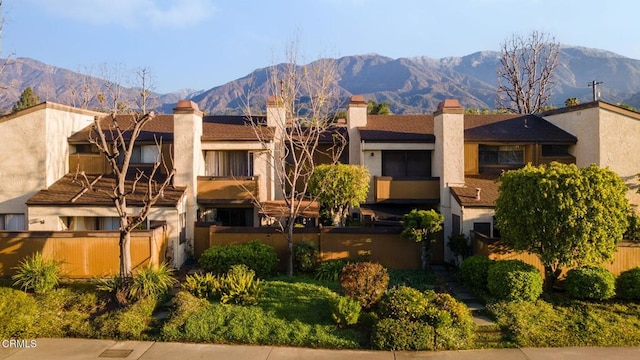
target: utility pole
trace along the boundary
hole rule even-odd
[[[597,87],[598,85],[603,83],[602,81],[598,81],[594,80],[589,83],[588,84],[589,87],[592,87],[593,97],[593,101],[597,101],[599,96],[599,92],[597,91]]]

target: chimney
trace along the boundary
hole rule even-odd
[[[477,188],[475,189],[476,191],[475,200],[478,201],[481,199],[481,195],[480,197],[481,192],[481,188]]]
[[[174,136],[173,145],[173,166],[176,170],[174,177],[174,186],[186,186],[186,224],[192,224],[196,221],[197,211],[196,193],[197,189],[197,179],[198,175],[202,175],[204,171],[204,159],[201,147],[202,127],[203,114],[199,109],[196,103],[189,100],[180,100],[173,110]],[[176,246],[173,250],[174,252],[173,257],[176,264],[181,265],[185,258],[185,251],[184,246]],[[187,226],[187,230],[186,234],[187,240],[193,247],[193,226]]]
[[[349,164],[354,164],[358,165],[362,163],[361,158],[362,154],[362,150],[360,149],[361,143],[360,135],[357,128],[367,126],[367,103],[362,95],[353,95],[349,103],[347,113],[347,126],[349,138]]]
[[[447,99],[439,104],[437,110],[434,114],[434,125],[435,145],[433,157],[433,165],[432,172],[434,177],[439,177],[440,187],[440,196],[439,211],[444,217],[444,231],[445,237],[451,235],[453,230],[452,225],[452,214],[451,195],[450,188],[455,187],[464,186],[464,111],[457,99]],[[446,247],[445,249],[445,258],[449,258]]]

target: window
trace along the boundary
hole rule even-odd
[[[95,144],[76,144],[75,147],[75,153],[82,154],[97,154],[100,152]]]
[[[155,163],[158,158],[159,153],[158,152],[158,147],[155,145],[135,145],[132,152],[131,157],[131,163],[136,164],[151,164]]]
[[[460,216],[456,214],[452,214],[452,228],[451,235],[453,236],[457,235],[461,233],[460,224]]]
[[[25,224],[25,214],[0,214],[0,230],[11,231],[24,230],[26,229]]]
[[[253,226],[253,208],[207,208],[203,214],[205,222],[213,222],[220,226]]]
[[[252,152],[240,150],[241,151],[206,151],[205,155],[206,167],[206,176],[253,176],[254,153]]]
[[[488,237],[491,237],[491,223],[487,222],[474,222],[473,225],[473,230],[478,233],[482,234]]]
[[[382,151],[382,176],[389,176],[400,179],[403,178],[426,178],[431,177],[431,151],[412,150],[402,151],[397,151]]]
[[[180,244],[182,244],[186,242],[186,213],[180,213],[179,216],[179,227],[180,225],[179,240]]]
[[[569,152],[569,145],[542,145],[542,156],[544,157],[559,156],[565,156],[570,155]]]
[[[524,165],[525,154],[524,153],[524,146],[522,145],[496,146],[484,145],[479,145],[479,165]]]

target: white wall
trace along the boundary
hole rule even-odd
[[[26,215],[27,209],[25,201],[39,191],[45,189],[69,171],[68,166],[68,158],[69,152],[67,138],[75,132],[93,123],[94,116],[103,114],[69,107],[52,103],[44,103],[0,119],[0,156],[2,160],[0,164],[0,213],[22,213]]]
[[[608,167],[622,177],[629,187],[628,198],[638,211],[640,206],[640,196],[637,192],[640,183],[637,176],[640,172],[640,119],[637,115],[607,104],[599,103],[601,106],[548,116],[544,118],[552,123],[577,137],[578,141],[574,148],[573,154],[576,158],[576,164],[579,168],[595,164],[601,167]]]

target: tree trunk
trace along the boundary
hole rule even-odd
[[[425,271],[427,269],[428,255],[428,242],[426,241],[422,241],[421,244],[421,266],[423,271]]]
[[[544,291],[548,293],[552,292],[558,278],[562,271],[559,267],[554,267],[550,265],[545,265],[544,268],[545,273],[544,286]]]
[[[122,281],[124,281],[132,276],[132,263],[131,259],[130,238],[130,232],[125,231],[121,230],[119,240],[120,262],[120,276]]]
[[[288,250],[287,255],[288,253],[287,266],[287,276],[289,277],[293,277],[293,257],[294,251],[293,251],[294,229],[294,222],[295,221],[289,220],[287,232]]]

